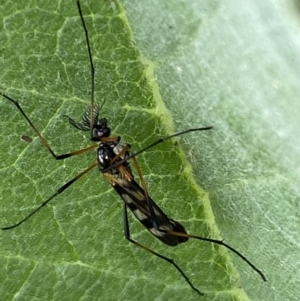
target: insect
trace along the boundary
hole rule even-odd
[[[70,124],[77,129],[83,131],[89,131],[91,136],[90,139],[97,143],[82,149],[65,154],[57,155],[51,148],[49,143],[41,134],[24,111],[18,102],[7,95],[1,92],[0,93],[3,97],[15,105],[18,110],[24,117],[40,139],[42,143],[56,160],[61,160],[84,153],[93,149],[97,149],[97,160],[73,178],[61,186],[53,194],[18,223],[8,226],[2,228],[2,230],[9,230],[17,227],[26,221],[57,196],[61,194],[75,182],[91,170],[97,167],[114,189],[123,201],[124,219],[124,234],[126,239],[133,244],[166,261],[172,265],[181,275],[193,290],[202,295],[203,293],[195,287],[187,276],[179,266],[172,259],[162,255],[132,239],[130,233],[130,229],[128,219],[128,208],[147,230],[163,243],[170,246],[175,246],[181,243],[187,242],[189,238],[192,238],[224,246],[242,259],[266,281],[265,275],[243,255],[234,248],[220,240],[188,234],[183,225],[173,219],[168,217],[163,211],[152,199],[149,195],[143,176],[135,156],[167,140],[190,132],[212,130],[211,126],[197,128],[193,128],[168,136],[159,139],[135,153],[130,152],[131,145],[120,143],[121,138],[118,136],[111,136],[111,130],[108,126],[108,119],[99,117],[103,105],[94,104],[94,94],[95,72],[90,45],[88,33],[79,0],[77,5],[85,36],[90,65],[91,75],[91,104],[79,122],[66,115]],[[129,160],[132,160],[140,179],[140,185],[136,182],[130,166]]]
[[[22,140],[28,143],[31,143],[33,140],[30,136],[26,135],[22,135],[21,138]]]

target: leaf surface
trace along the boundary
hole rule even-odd
[[[206,293],[202,300],[297,300],[299,284],[299,121],[299,50],[300,46],[297,7],[275,0],[264,3],[254,0],[239,5],[234,1],[154,1],[96,1],[82,2],[96,68],[95,98],[100,104],[105,99],[102,115],[108,119],[114,135],[119,135],[137,151],[159,137],[192,127],[214,125],[213,131],[190,134],[158,146],[138,156],[151,196],[169,216],[181,222],[190,233],[206,237],[221,238],[241,252],[266,274],[268,282],[263,283],[257,274],[241,260],[220,247],[190,239],[187,243],[172,249],[159,243],[134,219],[130,217],[132,237],[162,254],[175,259],[196,287]],[[131,245],[124,239],[121,200],[96,169],[79,180],[19,228],[0,233],[1,257],[0,294],[3,300],[200,300],[172,266]],[[78,120],[88,107],[90,99],[90,69],[84,35],[75,3],[65,3],[52,1],[40,3],[3,1],[0,7],[1,18],[0,37],[1,91],[18,100],[34,124],[49,141],[55,152],[60,154],[79,149],[90,144],[88,135],[71,127],[61,115],[66,114]],[[13,104],[2,97],[0,101],[0,143],[1,226],[17,222],[56,191],[59,187],[95,161],[95,151],[60,162],[53,159]],[[22,134],[34,138],[31,144],[21,139]]]

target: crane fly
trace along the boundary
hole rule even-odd
[[[230,250],[242,259],[266,281],[264,274],[242,254],[232,247],[220,240],[188,234],[183,225],[173,219],[168,217],[163,211],[152,199],[149,195],[141,170],[136,159],[137,155],[167,140],[190,132],[211,130],[211,126],[190,129],[167,136],[159,139],[135,153],[130,152],[131,145],[120,143],[121,138],[118,136],[111,136],[111,130],[108,126],[108,119],[99,117],[104,102],[100,105],[94,103],[94,94],[95,72],[87,29],[79,1],[77,1],[78,10],[85,36],[90,65],[91,75],[91,104],[79,122],[66,115],[64,115],[72,126],[82,131],[90,131],[91,140],[97,143],[82,149],[74,151],[69,153],[58,155],[53,151],[48,142],[42,135],[29,118],[18,102],[7,95],[1,92],[0,93],[3,97],[13,103],[29,124],[38,136],[42,143],[56,160],[60,160],[81,154],[90,150],[97,148],[97,160],[73,178],[57,189],[51,196],[32,211],[27,216],[17,223],[9,226],[3,227],[2,230],[9,230],[18,227],[68,188],[76,181],[91,170],[97,167],[114,189],[123,201],[124,223],[124,234],[126,239],[133,244],[170,263],[181,275],[193,290],[202,295],[203,293],[195,287],[180,267],[171,259],[160,254],[131,238],[127,210],[129,209],[134,215],[149,232],[166,245],[173,246],[186,242],[190,238],[192,238],[223,246]],[[132,160],[140,179],[140,185],[135,180],[128,160]]]

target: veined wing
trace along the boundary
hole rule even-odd
[[[149,208],[148,202],[146,198],[145,193],[141,186],[133,179],[129,180],[122,178],[115,178],[113,187],[133,213],[138,220],[156,237],[160,240],[166,244],[170,246],[175,246],[188,240],[188,237],[181,237],[172,235],[165,232],[160,231],[160,229],[164,231],[173,231],[177,232],[186,233],[184,227],[178,222],[168,217],[148,195],[148,198],[152,205],[159,227],[158,229],[154,229]]]

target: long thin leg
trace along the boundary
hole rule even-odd
[[[199,240],[206,241],[216,244],[221,245],[225,247],[230,250],[238,256],[244,261],[254,270],[260,275],[263,280],[263,281],[267,281],[266,278],[262,272],[243,255],[235,249],[222,241],[214,239],[207,238],[190,234],[183,233],[172,231],[164,231],[167,232],[169,234],[182,237],[194,238]]]
[[[213,128],[212,126],[208,126],[208,127],[197,128],[193,128],[183,131],[176,133],[172,135],[160,138],[154,142],[135,153],[133,153],[127,157],[122,160],[121,160],[115,164],[112,165],[101,171],[104,173],[112,169],[113,169],[122,164],[130,159],[135,157],[145,151],[149,149],[158,144],[165,142],[165,141],[178,136],[185,134],[190,132],[197,131],[209,130]]]
[[[36,133],[45,147],[46,147],[51,154],[56,160],[60,160],[81,154],[90,150],[97,147],[98,146],[97,144],[72,152],[65,154],[58,155],[54,153],[47,140],[43,137],[39,131],[34,125],[24,111],[18,102],[18,101],[13,100],[12,98],[1,92],[0,91],[0,95],[9,100],[14,104],[24,117],[32,128]]]
[[[138,162],[135,157],[133,157],[133,161],[136,169],[138,173],[141,183],[142,186],[144,191],[145,197],[147,201],[150,212],[152,222],[152,226],[156,229],[160,228],[159,227],[158,221],[155,213],[153,207],[152,203],[149,198],[147,186],[142,173],[139,165]]]
[[[158,223],[157,218],[154,211],[153,206],[148,196],[148,191],[147,186],[142,174],[141,170],[137,161],[135,157],[133,159],[135,167],[138,173],[145,195],[149,208],[152,221],[152,224],[155,229],[158,229],[159,227]],[[114,157],[111,161],[112,164],[119,158],[123,155],[130,149],[130,145],[125,145],[127,146],[124,146],[121,152]]]
[[[83,176],[85,174],[98,165],[98,162],[96,162],[84,170],[72,179],[67,182],[62,186],[51,196],[45,201],[41,204],[23,219],[19,222],[13,225],[4,227],[3,226],[2,230],[9,230],[14,228],[20,225],[26,221],[33,215],[37,212],[43,207],[47,205],[50,201],[63,192],[69,187],[77,180]]]
[[[198,294],[203,295],[203,293],[201,292],[195,287],[194,286],[189,279],[182,270],[174,261],[173,259],[166,257],[158,253],[143,245],[132,239],[131,240],[130,233],[129,224],[128,220],[127,207],[125,203],[124,204],[124,231],[125,237],[128,241],[141,248],[150,253],[166,261],[175,267],[177,270],[190,286],[193,290],[197,292]]]

